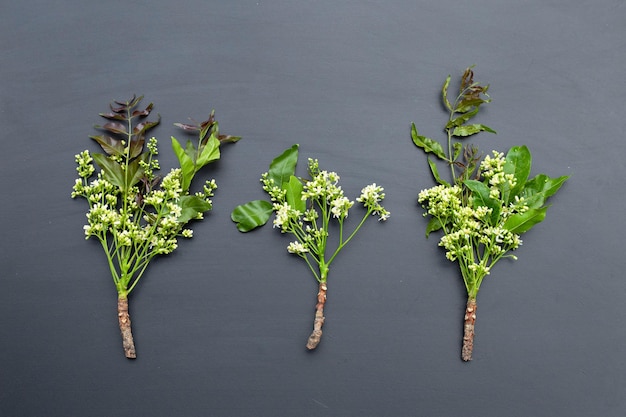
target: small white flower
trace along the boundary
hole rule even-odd
[[[287,248],[288,252],[293,254],[302,255],[305,253],[309,252],[309,249],[301,243],[297,241],[293,242],[290,242],[290,243]]]

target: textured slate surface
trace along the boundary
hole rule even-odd
[[[626,403],[624,227],[623,99],[626,93],[626,7],[621,0],[500,2],[495,0],[461,1],[199,1],[103,2],[26,0],[0,5],[0,123],[2,127],[0,240],[0,413],[4,416],[453,416],[623,416]],[[174,256],[156,261],[130,300],[138,360],[124,360],[115,315],[115,294],[100,247],[82,236],[86,203],[69,199],[75,173],[73,155],[84,149],[98,150],[88,138],[110,100],[125,98],[143,93],[164,119],[154,133],[161,141],[161,165],[168,170],[175,163],[167,144],[170,135],[184,136],[171,124],[191,117],[201,121],[214,107],[223,132],[242,135],[244,140],[223,150],[222,160],[203,174],[218,181],[215,208]],[[573,176],[554,200],[546,221],[525,236],[518,262],[500,262],[481,289],[474,360],[466,364],[459,359],[465,293],[456,267],[445,260],[435,238],[423,239],[425,223],[414,199],[419,190],[432,184],[424,155],[410,143],[409,126],[414,121],[422,133],[438,138],[446,116],[437,99],[446,74],[457,76],[476,63],[476,79],[491,84],[492,101],[479,118],[499,132],[473,140],[485,151],[526,144],[534,154],[533,173]],[[383,224],[371,221],[346,249],[331,270],[324,339],[312,354],[303,347],[313,322],[316,283],[304,264],[286,253],[287,238],[269,227],[247,235],[238,233],[228,216],[235,205],[264,196],[257,179],[275,155],[299,142],[302,156],[319,158],[323,167],[340,172],[346,194],[356,197],[362,186],[374,182],[385,186],[391,219]]]

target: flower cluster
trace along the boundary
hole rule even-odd
[[[480,164],[481,175],[487,180],[490,187],[490,197],[496,199],[505,194],[517,184],[515,177],[512,173],[504,173],[505,158],[503,153],[500,153],[494,150],[492,153],[493,157],[487,155]]]
[[[389,216],[389,212],[380,204],[385,196],[383,188],[374,184],[369,185],[363,189],[357,201],[363,204],[366,209],[365,216],[357,227],[348,238],[344,240],[343,232],[344,222],[355,202],[345,196],[342,188],[338,184],[340,177],[337,173],[319,169],[319,162],[315,159],[308,159],[308,171],[311,179],[303,183],[298,180],[301,205],[297,209],[295,202],[287,197],[289,186],[275,184],[275,180],[270,177],[269,173],[264,173],[261,178],[263,188],[270,196],[275,214],[273,226],[280,229],[282,233],[291,233],[298,239],[289,243],[287,248],[288,252],[300,256],[309,262],[308,255],[320,265],[320,271],[327,271],[326,264],[324,260],[330,220],[335,219],[339,224],[340,241],[335,254],[353,237],[364,221],[371,214],[376,214],[380,216],[380,220],[386,220]],[[322,278],[313,270],[318,280]]]
[[[153,157],[158,154],[156,138],[151,138],[147,143],[148,157],[140,159],[139,164],[145,180],[139,184],[126,187],[117,186],[107,178],[106,172],[99,171],[95,180],[88,181],[95,171],[93,156],[86,150],[76,155],[77,169],[80,178],[76,179],[71,196],[72,198],[83,197],[88,201],[87,223],[84,228],[86,238],[96,237],[112,252],[111,257],[124,258],[127,249],[136,253],[136,262],[147,262],[152,256],[171,253],[178,247],[177,237],[192,238],[193,230],[183,228],[189,219],[201,219],[204,211],[198,210],[181,221],[184,209],[182,201],[187,193],[182,187],[182,172],[181,168],[173,169],[161,180],[158,188],[152,188],[159,182],[154,173],[159,167],[158,160]],[[214,180],[206,182],[202,191],[195,194],[198,199],[204,202],[204,209],[210,210],[212,206],[211,198],[217,186]]]
[[[420,192],[417,200],[425,210],[424,216],[432,216],[436,226],[433,230],[440,228],[445,232],[438,244],[446,250],[446,258],[452,261],[459,261],[463,275],[471,282],[479,281],[490,272],[490,268],[503,256],[515,257],[506,253],[518,248],[522,243],[519,235],[508,230],[504,226],[507,218],[516,213],[522,213],[529,210],[522,197],[515,197],[513,202],[506,204],[502,196],[502,189],[508,190],[516,185],[514,175],[504,173],[505,155],[494,151],[492,156],[486,156],[480,165],[480,174],[489,188],[490,197],[500,205],[493,208],[478,204],[460,185],[438,185]],[[494,209],[497,210],[497,216],[493,216]]]
[[[390,217],[390,213],[379,203],[384,199],[385,195],[382,187],[378,186],[374,183],[365,187],[361,191],[361,195],[356,200],[364,205],[366,209],[370,211],[374,214],[379,215],[379,221],[386,221]]]

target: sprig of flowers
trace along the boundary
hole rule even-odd
[[[311,179],[304,182],[301,192],[300,202],[309,202],[308,209],[303,210],[303,205],[299,204],[300,210],[291,206],[287,199],[287,192],[292,190],[279,188],[267,172],[262,177],[263,189],[270,195],[275,216],[273,223],[274,227],[280,228],[281,232],[294,235],[297,240],[289,244],[288,251],[301,257],[306,261],[316,278],[319,282],[326,281],[328,268],[337,255],[354,236],[370,215],[378,215],[380,220],[388,220],[390,213],[380,204],[385,196],[383,188],[374,184],[369,185],[362,189],[361,194],[355,201],[362,203],[366,211],[358,225],[347,238],[344,238],[344,223],[354,202],[345,197],[343,189],[338,184],[340,177],[336,172],[320,170],[318,160],[308,158],[308,172]],[[326,253],[329,225],[332,219],[336,220],[339,226],[339,243],[333,254],[328,258]]]
[[[262,175],[261,180],[264,189],[270,197],[270,202],[256,200],[237,207],[231,217],[238,225],[240,231],[249,231],[267,222],[271,213],[275,213],[273,227],[294,236],[295,240],[289,243],[286,251],[303,258],[319,283],[314,329],[308,340],[307,348],[314,349],[320,342],[322,333],[321,329],[324,321],[323,310],[326,298],[329,267],[339,253],[358,232],[369,216],[376,215],[381,220],[387,220],[391,214],[381,204],[385,197],[383,188],[375,184],[364,187],[356,201],[363,205],[365,212],[356,227],[349,234],[345,230],[345,222],[355,202],[346,197],[339,183],[340,177],[336,172],[321,170],[317,159],[308,158],[308,169],[309,179],[303,179],[295,176],[295,168],[298,156],[298,145],[295,145],[273,160],[269,171]],[[338,223],[338,238],[334,251],[329,254],[328,247],[331,221]]]
[[[489,275],[495,264],[503,258],[518,259],[510,253],[522,244],[520,236],[545,219],[547,208],[545,200],[556,193],[568,177],[551,178],[543,173],[529,180],[532,158],[527,146],[514,146],[506,154],[495,151],[481,159],[476,146],[465,146],[453,140],[462,140],[483,131],[495,133],[493,129],[481,124],[467,124],[478,113],[481,105],[491,102],[487,94],[488,86],[483,86],[473,81],[473,69],[467,68],[461,79],[459,93],[452,102],[447,98],[451,77],[447,77],[442,89],[443,103],[450,113],[445,128],[448,137],[447,153],[438,141],[419,135],[414,123],[411,132],[414,144],[448,164],[451,170],[452,184],[441,178],[436,164],[429,157],[428,162],[434,178],[438,185],[421,191],[418,196],[418,202],[425,210],[424,216],[430,218],[426,231],[426,236],[435,231],[444,231],[438,245],[445,249],[447,260],[458,262],[468,296],[465,318],[462,359],[468,361],[472,358],[477,295],[484,277]]]
[[[83,197],[88,201],[87,223],[84,227],[85,239],[96,238],[104,250],[118,295],[118,310],[119,322],[126,357],[135,359],[136,355],[128,312],[128,297],[143,276],[151,260],[159,255],[167,255],[178,248],[178,237],[191,238],[194,231],[187,226],[190,221],[202,219],[203,213],[212,209],[212,198],[217,187],[214,180],[206,181],[201,191],[190,195],[189,188],[196,173],[205,165],[219,158],[220,137],[217,123],[211,114],[209,120],[196,130],[200,132],[197,148],[189,140],[184,150],[176,138],[172,137],[172,147],[180,162],[180,167],[172,169],[162,178],[155,173],[159,170],[157,138],[152,137],[147,141],[144,152],[145,133],[160,122],[138,121],[149,115],[153,107],[152,102],[143,110],[136,109],[143,97],[134,97],[126,102],[118,102],[110,106],[111,112],[99,114],[110,121],[102,126],[95,126],[117,136],[100,135],[90,137],[99,143],[106,154],[91,154],[87,149],[75,156],[79,178],[75,180],[71,198]],[[230,142],[236,137],[228,137]],[[99,172],[93,162],[99,166]]]

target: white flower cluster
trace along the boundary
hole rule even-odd
[[[494,150],[492,153],[493,157],[488,155],[482,160],[480,165],[481,175],[487,180],[490,187],[490,197],[496,199],[501,197],[503,190],[511,190],[517,183],[515,176],[511,173],[507,174],[504,171],[504,166],[506,161],[503,153],[500,153]]]
[[[490,197],[500,203],[500,207],[495,207],[498,211],[494,220],[494,207],[476,206],[473,197],[466,195],[460,185],[440,185],[421,191],[418,196],[418,201],[426,211],[423,215],[435,218],[444,232],[438,245],[446,249],[446,258],[452,261],[459,261],[463,274],[470,274],[478,279],[489,274],[491,266],[508,252],[517,249],[522,243],[520,236],[504,228],[505,221],[513,214],[528,211],[523,198],[515,197],[514,201],[507,205],[500,192],[504,189],[508,190],[515,186],[515,177],[511,174],[504,174],[505,155],[494,151],[492,157],[487,155],[480,165],[481,174],[490,188]]]
[[[364,205],[366,209],[371,210],[373,214],[379,215],[379,221],[386,221],[390,216],[390,212],[385,209],[380,203],[385,197],[384,189],[374,183],[365,187],[361,190],[361,194],[356,200]]]
[[[461,188],[457,185],[451,186],[440,185],[421,191],[418,196],[418,202],[427,210],[424,216],[430,215],[437,218],[445,220],[460,209],[461,205]]]
[[[302,255],[308,252],[309,252],[309,250],[306,246],[299,242],[295,241],[290,243],[287,248],[288,252],[293,254]]]
[[[273,179],[269,177],[269,173],[264,173],[261,178],[263,188],[270,196],[275,214],[272,227],[280,228],[282,233],[292,233],[299,239],[290,243],[287,249],[291,253],[296,254],[306,259],[306,254],[311,253],[314,257],[324,253],[328,232],[328,223],[331,218],[337,219],[342,230],[343,223],[354,203],[344,195],[344,191],[338,184],[340,178],[337,173],[319,169],[319,162],[315,159],[308,159],[308,169],[311,179],[303,183],[301,194],[301,199],[308,202],[308,208],[303,212],[293,207],[287,200],[287,190],[277,185]],[[380,203],[385,197],[382,187],[373,184],[363,188],[361,196],[356,200],[363,203],[368,212],[378,214],[381,220],[385,220],[389,217],[389,213]]]
[[[107,180],[101,171],[95,180],[88,182],[90,177],[95,171],[93,159],[87,150],[76,156],[80,178],[76,179],[71,197],[84,197],[88,201],[90,208],[86,215],[88,223],[84,228],[86,238],[94,236],[103,242],[109,242],[112,238],[113,245],[118,248],[129,247],[142,252],[146,257],[149,253],[156,254],[169,254],[177,248],[177,236],[190,238],[194,235],[191,229],[183,229],[184,224],[178,220],[182,213],[180,199],[183,194],[181,169],[173,169],[162,179],[159,189],[152,189],[142,194],[138,186],[133,186],[124,191]],[[217,187],[213,179],[205,184],[204,191],[196,194],[210,203],[210,198]],[[158,162],[152,159],[144,167],[149,178],[153,176],[151,170],[158,168]],[[152,139],[148,143],[151,154],[156,155],[156,140]],[[201,218],[202,213],[198,213],[197,218]]]
[[[284,200],[286,196],[286,190],[282,189],[280,184],[277,185],[273,179],[269,177],[269,173],[265,172],[267,173],[262,174],[261,181],[263,184],[263,188],[270,196],[272,202],[279,202]]]
[[[296,224],[300,223],[301,212],[292,208],[286,201],[281,203],[274,203],[273,208],[275,212],[275,218],[273,222],[273,227],[277,227],[280,228],[282,233],[289,232]]]

